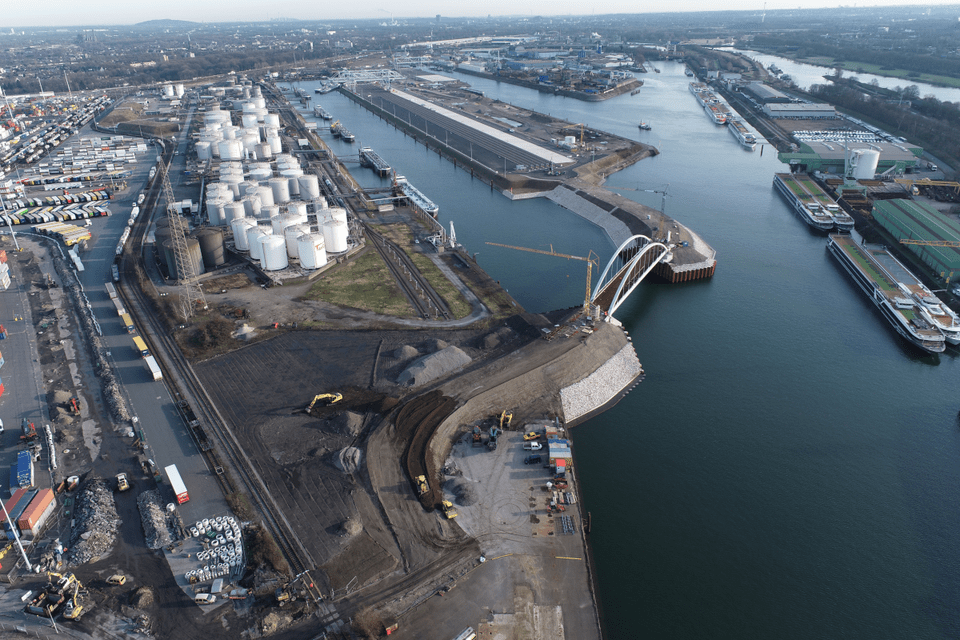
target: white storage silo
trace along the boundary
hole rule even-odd
[[[325,197],[321,196],[318,198],[313,200],[314,210],[316,212],[327,209],[329,205]]]
[[[248,100],[242,102],[240,108],[244,114],[253,113],[257,107],[253,102]]]
[[[277,205],[272,205],[267,207],[262,207],[260,215],[258,217],[259,220],[272,220],[272,218],[277,216],[281,214],[281,208]]]
[[[300,236],[310,233],[310,224],[295,224],[285,228],[283,234],[286,244],[287,253],[289,258],[298,258],[298,240]]]
[[[284,204],[290,201],[289,180],[279,177],[273,177],[275,178],[270,178],[268,182],[273,192],[274,203],[279,204]]]
[[[242,196],[247,196],[258,195],[259,183],[254,180],[247,180],[240,184],[240,189]]]
[[[257,144],[254,151],[258,160],[270,159],[274,155],[271,146],[267,143]]]
[[[260,198],[262,206],[271,206],[275,204],[272,187],[259,184],[256,193]]]
[[[345,252],[348,248],[347,239],[348,241],[348,224],[339,220],[334,220],[323,225],[322,229],[325,243],[326,251],[333,253],[340,253]]]
[[[312,200],[320,197],[319,181],[317,176],[313,174],[308,174],[306,175],[302,175],[297,178],[300,189],[300,195],[303,200]]]
[[[244,112],[241,117],[241,121],[243,129],[253,128],[257,126],[257,117],[255,113],[248,112]]]
[[[177,83],[175,86],[175,93],[177,97],[183,97],[185,90],[184,85],[181,83]]]
[[[286,268],[289,265],[284,238],[280,236],[273,235],[261,236],[262,253],[261,266],[266,271],[274,271]]]
[[[286,210],[288,214],[306,217],[307,215],[307,203],[300,201],[294,201],[287,203]]]
[[[334,220],[341,220],[344,224],[348,222],[347,218],[347,214],[345,209],[341,207],[333,207],[326,210],[332,218]]]
[[[163,96],[169,98],[175,96],[175,91],[173,85],[165,85],[163,88]]]
[[[237,218],[231,222],[231,227],[234,237],[235,246],[238,251],[249,251],[248,230],[257,226],[254,220],[243,218]]]
[[[298,256],[302,267],[308,269],[314,269],[322,267],[326,265],[327,261],[324,238],[322,234],[302,234],[297,241]]]
[[[273,174],[272,168],[269,162],[255,162],[250,165],[250,180],[258,182],[265,180],[268,180]]]
[[[241,141],[227,139],[218,143],[218,147],[220,151],[220,158],[227,160],[241,160],[243,156],[243,147]]]
[[[282,142],[280,136],[267,136],[266,142],[269,144],[274,155],[276,155],[282,152]]]
[[[247,195],[240,199],[243,203],[246,217],[255,218],[259,217],[261,210],[261,202],[258,196],[254,195]]]
[[[257,226],[247,228],[247,240],[251,259],[259,260],[263,259],[261,239],[264,236],[269,235],[265,230]]]
[[[278,114],[268,114],[264,119],[264,125],[267,127],[275,128],[275,129],[280,127],[280,119]]]
[[[264,119],[269,113],[267,109],[263,107],[256,108],[254,111],[257,115],[259,122],[263,122]]]
[[[259,133],[253,132],[249,130],[243,130],[245,131],[242,137],[243,146],[244,152],[253,153],[255,152],[256,145],[260,143]]]
[[[231,224],[236,220],[246,218],[245,208],[242,202],[234,201],[226,204],[224,208],[224,224]]]
[[[196,143],[195,147],[197,155],[198,160],[207,160],[212,158],[211,142],[203,140],[201,140]]]
[[[255,106],[256,110],[264,109],[266,105],[265,98],[259,96],[253,98],[252,101]]]
[[[243,171],[241,163],[236,161],[222,161],[218,170],[221,177],[229,175],[242,175]]]
[[[240,134],[241,136],[241,129],[231,124],[225,124],[221,129],[223,140],[232,140],[237,139]]]
[[[209,223],[214,226],[219,226],[225,224],[225,207],[228,202],[218,197],[211,199],[207,198],[206,206]]]
[[[275,235],[283,235],[284,229],[297,223],[295,217],[288,214],[279,214],[270,218],[271,226],[271,232]]]
[[[221,176],[221,182],[228,187],[233,195],[234,200],[241,198],[240,187],[242,180],[242,175],[230,174],[231,175]]]
[[[880,156],[880,152],[872,149],[858,149],[852,151],[849,161],[853,179],[859,179],[872,180],[875,176]]]

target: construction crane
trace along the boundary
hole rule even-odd
[[[667,218],[665,215],[665,203],[666,199],[669,195],[668,191],[669,183],[662,190],[654,189],[645,189],[625,187],[607,187],[618,190],[626,190],[640,192],[652,193],[661,195],[660,220],[656,232],[654,240],[665,241],[665,233]]]
[[[561,132],[569,130],[576,130],[579,126],[579,147],[582,148],[583,147],[584,123],[576,123],[564,127],[560,129]]]
[[[489,245],[502,247],[534,253],[583,261],[587,263],[586,287],[583,307],[584,313],[589,314],[591,300],[592,268],[594,265],[598,265],[599,256],[590,250],[587,257],[577,256],[555,252],[551,244],[549,251],[492,242],[485,242]]]
[[[167,214],[170,222],[171,238],[174,250],[177,273],[182,286],[181,301],[181,314],[185,320],[192,317],[197,307],[207,308],[206,300],[198,280],[195,265],[188,253],[186,241],[186,235],[182,218],[175,210],[175,198],[168,174],[168,165],[161,160],[159,170]]]
[[[906,245],[934,246],[935,247],[947,247],[960,248],[960,241],[932,240],[924,240],[903,238],[899,240],[900,243]]]

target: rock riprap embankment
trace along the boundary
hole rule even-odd
[[[631,342],[625,346],[592,374],[580,381],[562,389],[560,393],[565,421],[571,422],[604,405],[634,381],[643,370]]]

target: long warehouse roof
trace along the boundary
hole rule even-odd
[[[428,109],[487,135],[494,137],[501,141],[554,164],[569,164],[575,161],[571,158],[534,144],[515,136],[484,124],[458,113],[436,105],[399,90],[391,89],[391,93],[399,96],[424,108]]]

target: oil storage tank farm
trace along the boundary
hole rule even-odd
[[[297,250],[299,259],[302,267],[306,269],[316,269],[325,266],[327,262],[324,239],[321,234],[306,233],[299,236],[297,240]]]
[[[262,251],[261,267],[265,271],[277,271],[288,267],[288,259],[286,249],[286,243],[283,236],[271,235],[260,236]]]

